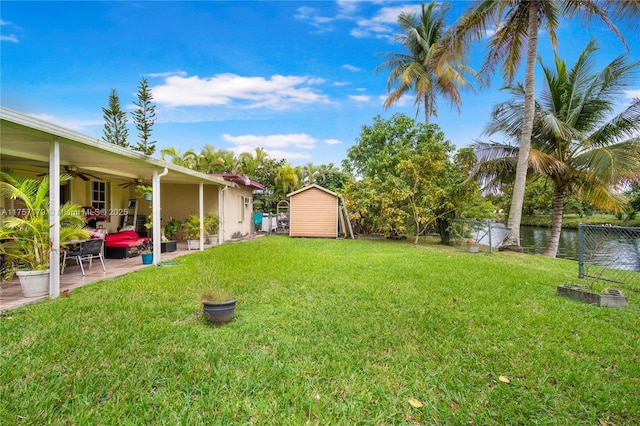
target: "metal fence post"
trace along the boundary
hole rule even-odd
[[[584,278],[584,233],[583,224],[580,223],[578,226],[578,278]]]
[[[492,235],[491,220],[489,219],[487,219],[488,232],[489,240],[489,249],[491,255],[493,250],[492,239]]]

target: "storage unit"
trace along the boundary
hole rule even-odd
[[[327,189],[314,184],[291,193],[287,195],[290,199],[289,222],[289,235],[293,237],[313,237],[338,238],[338,230],[339,198],[337,194]]]

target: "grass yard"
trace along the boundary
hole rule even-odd
[[[512,253],[470,254],[453,248],[378,240],[317,240],[270,236],[246,242],[224,245],[177,259],[178,266],[147,268],[120,278],[89,285],[61,298],[5,313],[0,321],[0,424],[150,425],[245,424],[383,424],[476,425],[513,424],[640,424],[640,288],[622,288],[630,303],[626,309],[599,308],[556,296],[556,285],[575,278],[577,267],[574,262]],[[199,297],[208,289],[199,268],[214,263],[217,283],[239,298],[235,320],[217,328],[204,323]]]

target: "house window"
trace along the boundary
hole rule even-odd
[[[107,182],[97,181],[91,181],[91,206],[96,208],[100,210],[106,214],[109,210],[108,206],[109,194],[109,186]]]
[[[239,213],[238,222],[244,222],[245,218],[245,206],[244,201],[245,203],[245,197],[241,195],[239,197]]]

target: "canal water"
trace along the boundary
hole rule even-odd
[[[520,244],[526,253],[533,254],[543,254],[550,238],[551,228],[540,228],[528,226],[521,226],[520,231]],[[562,229],[558,248],[557,257],[578,260],[578,253],[579,249],[578,240],[578,229]]]

